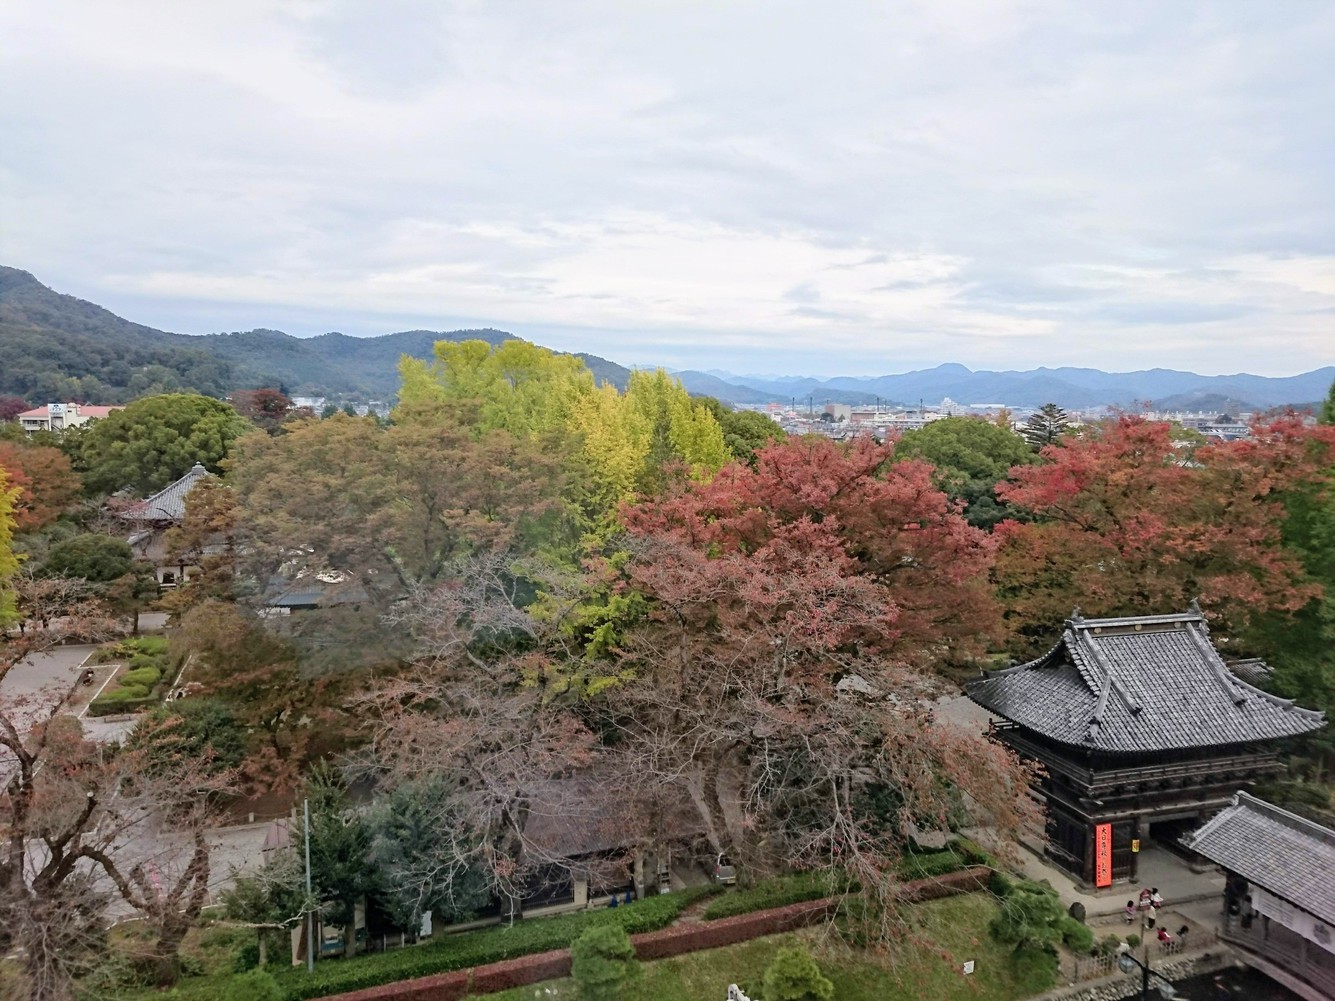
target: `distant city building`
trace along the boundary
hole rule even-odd
[[[852,410],[851,406],[843,404],[828,403],[824,405],[823,412],[829,415],[836,421],[847,421],[851,419],[852,414]]]
[[[71,402],[66,403],[54,403],[19,413],[18,419],[24,431],[30,433],[41,431],[58,431],[68,428],[82,426],[93,420],[104,418],[114,411],[125,408],[119,405],[109,406],[95,406]]]

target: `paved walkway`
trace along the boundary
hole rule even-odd
[[[1077,901],[1083,904],[1089,918],[1112,915],[1121,918],[1127,899],[1138,899],[1141,887],[1157,887],[1166,904],[1173,908],[1189,902],[1222,900],[1225,877],[1214,871],[1196,872],[1178,857],[1150,842],[1140,854],[1138,882],[1134,885],[1120,884],[1108,890],[1095,892],[1083,888],[1061,870],[1026,846],[1021,850],[1018,861],[1024,874],[1035,881],[1046,882],[1054,888],[1068,906]]]

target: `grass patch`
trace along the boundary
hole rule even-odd
[[[834,984],[838,1001],[1017,1001],[1048,990],[1056,981],[1056,962],[1052,956],[1015,953],[991,939],[986,928],[999,909],[995,899],[985,893],[973,893],[912,906],[905,913],[912,927],[909,937],[884,959],[831,942],[820,929],[758,939],[750,942],[644,964],[642,978],[625,991],[624,1001],[689,1001],[725,997],[728,984],[737,982],[749,994],[758,994],[763,972],[780,948],[801,941],[809,947],[822,971]],[[533,997],[574,1000],[578,996],[572,981],[566,979],[485,996],[492,1001],[532,1001]],[[975,974],[965,977],[960,967],[965,960],[975,960]]]

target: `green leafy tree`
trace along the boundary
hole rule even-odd
[[[779,425],[765,414],[750,410],[736,410],[711,397],[697,397],[696,401],[710,412],[720,426],[725,444],[731,457],[754,467],[756,454],[770,442],[786,440],[787,435]]]
[[[442,779],[427,777],[398,785],[376,801],[364,818],[370,833],[368,863],[384,877],[375,897],[398,929],[416,933],[425,911],[431,911],[436,921],[465,921],[490,904],[493,887],[484,870],[482,839],[472,832],[467,813]]]
[[[168,394],[141,399],[95,423],[81,436],[78,464],[83,472],[86,489],[94,493],[108,493],[127,488],[140,494],[153,493],[184,475],[197,462],[216,473],[235,440],[252,428],[228,403],[208,397],[188,394]]]
[[[127,747],[142,750],[146,765],[151,768],[165,767],[182,758],[198,761],[212,774],[240,767],[245,758],[247,748],[245,731],[230,708],[219,700],[190,698],[160,705],[140,719],[127,742]]]
[[[831,1001],[834,995],[834,984],[821,973],[818,966],[807,950],[799,946],[780,949],[764,973],[762,991],[763,1001]]]
[[[1049,403],[1042,406],[1038,411],[1031,415],[1020,433],[1026,442],[1037,452],[1046,446],[1054,444],[1070,431],[1071,425],[1069,417],[1065,411],[1054,403]]]
[[[399,366],[402,379],[399,411],[405,414],[470,405],[474,408],[470,421],[479,432],[504,430],[521,437],[566,429],[574,400],[593,391],[594,377],[581,360],[516,339],[494,346],[482,340],[436,342],[434,363],[405,357]]]
[[[356,948],[353,927],[357,902],[377,888],[377,874],[368,863],[370,832],[358,813],[351,808],[345,784],[331,768],[317,767],[310,775],[305,791],[310,810],[310,840],[312,888],[321,903],[322,919],[328,923],[345,928],[345,951],[351,956]],[[293,836],[293,844],[300,844],[305,835],[301,825],[297,824]]]
[[[592,926],[578,937],[571,946],[572,976],[578,986],[580,997],[586,1001],[621,1001],[625,987],[638,975],[634,946],[621,924]]]
[[[1268,615],[1260,619],[1244,640],[1249,652],[1264,656],[1275,669],[1269,687],[1279,694],[1330,714],[1335,713],[1335,468],[1328,468],[1319,480],[1304,484],[1290,482],[1284,496],[1283,542],[1286,550],[1298,557],[1309,579],[1320,586],[1321,594],[1291,616]],[[1335,733],[1328,727],[1297,742],[1295,758],[1304,758],[1313,765],[1310,777],[1325,782],[1335,764]],[[1335,383],[1318,418],[1323,426],[1335,425]],[[1301,774],[1306,768],[1294,769]]]
[[[136,566],[132,549],[124,540],[101,534],[87,533],[73,538],[52,547],[42,565],[42,570],[45,576],[81,579],[98,584],[108,584],[133,572]]]
[[[1036,459],[1025,439],[1009,429],[984,420],[967,417],[947,417],[927,424],[923,428],[906,432],[895,447],[896,459],[916,458],[930,462],[935,468],[934,481],[948,496],[965,504],[965,516],[969,523],[979,527],[990,528],[1013,513],[995,498],[994,489],[997,483],[1007,479],[1011,467],[1030,464]]]
[[[105,585],[102,592],[108,608],[112,613],[130,619],[132,631],[137,636],[140,626],[140,614],[151,606],[160,595],[155,569],[149,562],[135,561],[128,572]]]

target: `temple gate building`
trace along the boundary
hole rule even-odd
[[[994,723],[992,734],[1025,758],[1042,763],[1046,772],[1033,789],[1046,805],[1046,854],[1087,886],[1102,887],[1137,878],[1137,851],[1147,837],[1180,852],[1179,841],[1251,784],[1279,772],[1279,742],[1321,728],[1324,716],[1253,687],[1231,671],[1212,644],[1203,615],[1194,603],[1188,613],[1085,620],[1075,611],[1054,648],[1031,662],[993,672],[965,685],[970,699],[1007,722]]]

